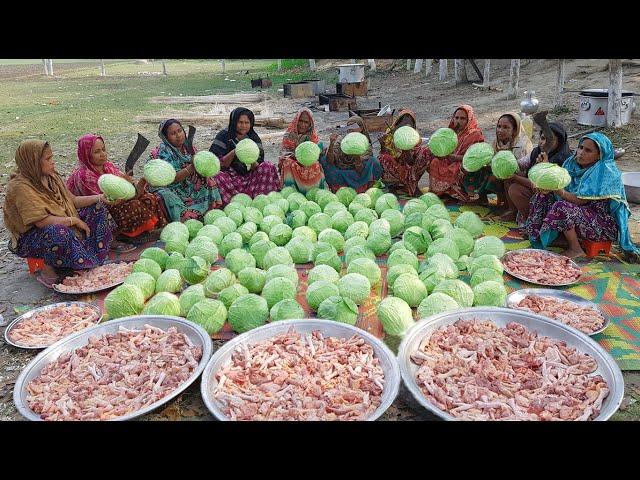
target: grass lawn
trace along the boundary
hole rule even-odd
[[[225,74],[217,60],[170,60],[166,62],[168,77],[161,75],[162,65],[159,61],[138,65],[131,61],[110,61],[106,66],[107,77],[99,77],[97,61],[85,66],[81,61],[69,60],[73,68],[57,68],[54,60],[55,77],[45,77],[43,73],[11,78],[6,76],[0,80],[0,185],[7,184],[7,175],[14,167],[13,156],[18,145],[24,138],[39,138],[51,141],[55,153],[62,155],[57,160],[63,167],[75,164],[76,139],[85,133],[94,132],[109,137],[108,148],[118,151],[112,139],[127,139],[123,151],[133,147],[128,140],[135,137],[136,130],[156,130],[153,125],[142,126],[134,120],[137,115],[192,109],[191,105],[165,105],[148,103],[152,96],[207,95],[219,93],[252,92],[250,79],[268,75],[273,80],[273,87],[265,91],[274,96],[282,96],[277,90],[285,82],[314,78],[326,79],[327,83],[336,82],[337,74],[332,70],[321,72],[308,71],[305,60],[283,60],[283,71],[277,72],[276,60],[227,60]],[[3,60],[0,64],[0,70],[12,67]],[[38,63],[42,61],[29,60],[24,62]]]

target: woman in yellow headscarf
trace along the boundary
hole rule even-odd
[[[102,264],[107,257],[115,225],[104,203],[104,195],[75,196],[67,188],[64,181],[55,169],[52,149],[48,142],[37,140],[26,140],[21,143],[15,154],[17,169],[10,177],[4,207],[4,222],[11,235],[10,250],[21,257],[43,258],[45,266],[38,280],[49,288],[60,279],[54,268],[78,269],[89,269]]]

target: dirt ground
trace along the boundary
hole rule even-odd
[[[446,125],[457,104],[468,103],[474,107],[486,139],[492,141],[495,136],[494,127],[499,116],[506,111],[520,111],[519,103],[525,90],[534,90],[542,109],[552,109],[556,80],[556,63],[551,60],[522,60],[519,93],[517,100],[507,100],[508,60],[492,61],[492,85],[502,90],[481,91],[470,83],[454,86],[452,76],[447,83],[438,81],[437,74],[430,75],[409,73],[401,66],[389,71],[389,63],[378,61],[379,72],[366,72],[371,84],[367,97],[358,97],[358,108],[378,108],[378,102],[396,109],[407,107],[417,112],[419,130],[426,137],[435,129]],[[26,263],[9,252],[6,246],[8,238],[6,230],[0,224],[0,312],[6,324],[23,311],[56,301],[59,297],[36,282],[28,275]],[[34,353],[13,348],[0,341],[0,420],[16,420],[21,419],[13,404],[13,385],[22,368],[34,357]],[[212,420],[200,397],[199,382],[195,382],[187,391],[165,407],[147,416],[142,420]],[[567,62],[565,88],[571,90],[608,87],[607,60],[575,60]],[[640,116],[637,111],[629,124],[615,131],[607,131],[616,146],[625,148],[626,154],[617,162],[622,171],[640,171]],[[401,387],[400,396],[383,416],[382,420],[432,420],[436,418],[418,405],[405,388]],[[617,420],[640,420],[640,372],[625,372],[625,398],[621,409],[613,418]],[[550,119],[564,124],[570,135],[572,148],[576,147],[579,134],[590,128],[577,125],[578,93],[564,93],[566,108],[563,113],[550,114]],[[291,118],[301,105],[313,106],[317,101],[284,99],[281,92],[272,92],[265,108],[267,113]],[[325,112],[313,110],[321,140],[326,141],[336,125],[343,125],[348,117],[347,112]],[[135,132],[127,131],[109,141],[111,158],[124,158],[135,141]],[[624,89],[640,92],[640,63],[624,62]],[[208,148],[216,132],[209,127],[197,127],[196,144],[201,148]],[[632,205],[632,218],[630,225],[633,240],[640,244],[640,205]],[[59,169],[66,174],[72,170],[74,152],[70,146],[61,150],[63,162],[59,160]],[[276,160],[282,137],[264,141],[267,159]],[[154,142],[158,131],[154,125],[141,124],[139,131]],[[477,81],[472,69],[467,67],[469,80]],[[320,62],[320,68],[332,68],[327,62]],[[260,134],[272,133],[272,130],[258,129]],[[220,346],[221,342],[214,342],[214,350]],[[0,190],[0,201],[5,196]]]

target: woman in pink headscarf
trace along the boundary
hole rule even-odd
[[[79,139],[77,152],[78,160],[78,165],[67,181],[67,186],[74,195],[84,196],[102,193],[98,186],[98,178],[104,174],[112,174],[123,178],[133,183],[133,179],[119,170],[114,164],[108,161],[106,148],[103,137],[88,133]],[[137,195],[132,199],[124,201],[118,201],[108,204],[108,209],[117,226],[117,232],[126,237],[133,238],[166,224],[165,216],[157,199],[154,195],[144,190],[146,183],[142,178],[136,187]]]

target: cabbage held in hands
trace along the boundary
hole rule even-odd
[[[455,131],[449,128],[440,128],[434,132],[432,136],[429,138],[428,145],[432,153],[437,157],[446,157],[454,152],[458,144],[458,140]]]
[[[98,182],[98,186],[105,195],[109,201],[120,200],[128,200],[136,196],[136,190],[133,184],[123,178],[116,175],[108,174],[104,174],[99,177]]]
[[[175,181],[176,172],[172,165],[165,161],[160,159],[152,159],[145,164],[143,172],[145,180],[153,187],[161,187],[169,185]]]
[[[363,134],[359,132],[352,132],[348,134],[341,140],[340,145],[342,152],[348,155],[362,155],[366,153],[370,146],[368,138]]]
[[[193,161],[196,172],[200,175],[204,177],[210,177],[216,175],[220,170],[220,162],[217,156],[208,150],[199,151],[194,157]]]
[[[256,162],[260,155],[260,151],[259,147],[256,142],[249,138],[245,138],[236,144],[235,153],[236,157],[243,163],[248,166]]]
[[[412,149],[421,142],[421,137],[417,130],[410,126],[406,125],[399,128],[394,132],[393,139],[394,144],[398,149],[407,151]]]
[[[571,182],[571,177],[568,171],[564,168],[550,163],[550,167],[537,170],[533,175],[529,174],[529,177],[536,187],[541,190],[554,191],[562,189],[569,185]]]
[[[476,172],[491,163],[494,153],[493,147],[489,144],[484,142],[477,143],[470,146],[464,155],[462,165],[465,171],[470,172]]]
[[[518,169],[517,160],[511,151],[505,150],[496,153],[491,162],[491,167],[493,175],[497,178],[503,180],[512,177]]]
[[[308,167],[312,165],[318,161],[321,152],[319,146],[315,143],[310,141],[306,141],[301,143],[296,147],[295,152],[295,157],[298,162],[304,166]]]

